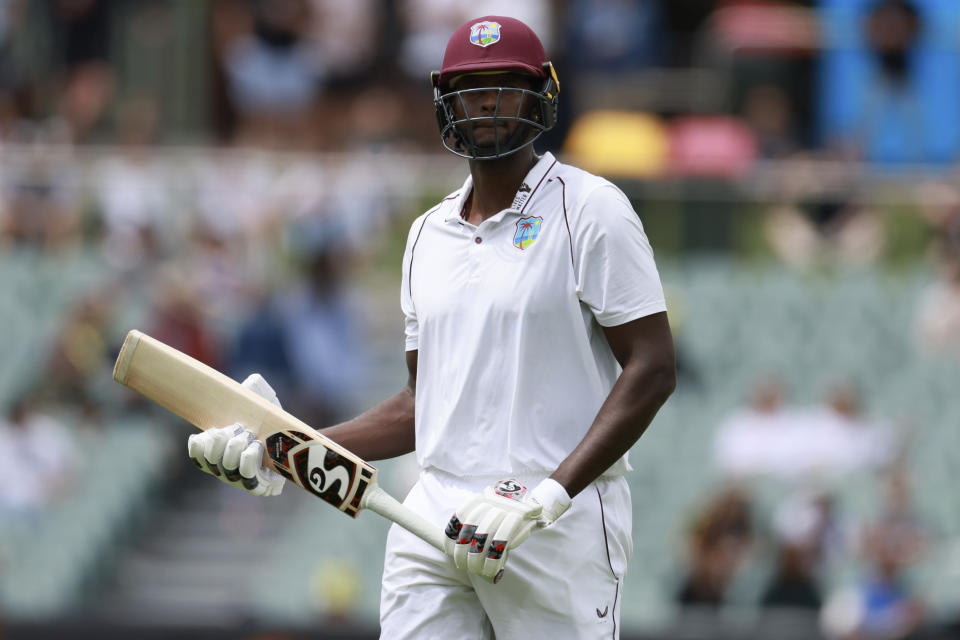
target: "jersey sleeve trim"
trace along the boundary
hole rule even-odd
[[[595,316],[599,324],[604,327],[616,327],[641,318],[661,312],[667,311],[665,301],[660,300],[649,303],[636,309],[626,312],[599,316]]]

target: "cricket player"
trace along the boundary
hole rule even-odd
[[[534,152],[533,141],[556,123],[559,80],[537,36],[522,21],[490,15],[469,21],[453,32],[440,71],[432,74],[435,107],[444,147],[467,160],[470,172],[462,186],[412,223],[403,260],[401,303],[405,318],[407,385],[403,390],[350,421],[324,429],[322,433],[369,461],[415,452],[422,472],[404,504],[445,528],[449,543],[445,554],[395,524],[388,534],[381,601],[381,632],[384,639],[618,638],[623,578],[632,552],[628,453],[676,385],[674,353],[661,284],[647,237],[626,196],[609,181]],[[261,465],[263,446],[240,424],[190,436],[188,453],[202,469],[260,496],[279,493],[283,479]],[[255,389],[272,398],[270,388],[254,378]]]

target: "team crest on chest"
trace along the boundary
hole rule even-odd
[[[524,217],[516,222],[516,229],[513,241],[513,245],[517,248],[522,250],[527,248],[538,238],[543,221],[541,217]]]
[[[502,26],[498,23],[493,21],[483,21],[475,24],[471,26],[470,37],[471,44],[482,47],[487,47],[500,41],[501,34],[500,30]]]

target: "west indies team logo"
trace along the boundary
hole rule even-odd
[[[524,217],[517,221],[517,226],[513,241],[513,245],[519,249],[523,250],[530,246],[536,240],[539,235],[542,223],[542,217]]]
[[[487,47],[500,41],[501,34],[500,30],[501,26],[499,23],[491,21],[483,21],[475,24],[471,26],[470,37],[471,44],[482,47]]]

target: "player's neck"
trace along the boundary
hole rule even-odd
[[[497,160],[470,160],[473,189],[465,204],[466,220],[472,224],[478,224],[510,206],[523,180],[538,159],[530,145],[513,155]]]

